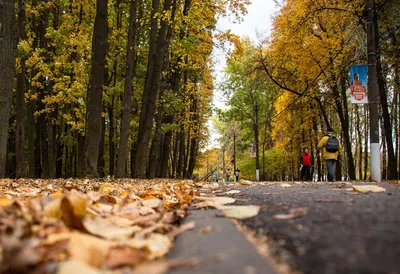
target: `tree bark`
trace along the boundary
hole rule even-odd
[[[136,71],[135,63],[135,54],[136,36],[137,28],[136,24],[137,0],[131,0],[130,7],[130,18],[128,34],[127,52],[126,61],[126,66],[124,88],[123,109],[121,126],[119,147],[116,172],[116,177],[127,177],[126,171],[126,167],[128,155],[128,143],[130,130],[130,125],[132,108],[132,104],[131,99],[133,91],[133,85],[132,81]]]
[[[20,72],[18,73],[17,80],[16,105],[16,141],[15,139],[16,147],[16,178],[21,178],[26,177],[25,149],[25,118],[26,108],[25,101],[26,79],[26,58],[23,52],[20,58]],[[26,19],[26,15],[25,0],[18,0],[18,22],[19,36],[21,40],[26,39],[26,33],[25,29]]]
[[[18,39],[16,27],[15,9],[13,0],[4,0],[0,2],[0,76],[1,74],[0,81],[0,178],[4,178],[6,173],[7,144],[8,128],[10,113],[11,109],[12,91],[14,81],[16,58],[16,48]]]
[[[96,15],[94,26],[92,42],[92,59],[91,82],[90,88],[88,90],[87,99],[86,124],[83,158],[83,165],[81,170],[80,177],[86,176],[91,177],[98,177],[97,167],[102,124],[101,123],[102,102],[104,79],[106,60],[106,56],[108,45],[107,38],[108,40],[108,10],[107,6],[108,0],[97,0]]]

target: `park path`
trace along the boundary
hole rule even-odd
[[[251,183],[247,181],[245,185],[233,184],[214,186],[208,191],[212,194],[219,196],[228,196],[236,199],[235,205],[262,205],[260,213],[255,217],[240,221],[241,225],[256,233],[255,239],[260,238],[258,245],[266,245],[272,259],[268,262],[273,265],[285,265],[286,273],[311,273],[315,274],[352,273],[382,273],[395,274],[400,273],[400,213],[400,185],[386,183],[379,185],[384,188],[386,192],[365,194],[353,191],[351,183],[317,183],[271,182]],[[201,270],[186,273],[229,273],[230,264],[228,260],[220,262],[219,270]],[[214,238],[213,245],[218,246],[218,242],[230,237],[229,233],[222,234],[221,239]],[[231,246],[240,248],[242,244],[233,237],[230,242]],[[201,226],[214,226],[217,219],[211,218]],[[241,191],[231,195],[225,194],[231,190]],[[179,257],[179,253],[176,248],[172,253]],[[250,273],[271,273],[258,270]],[[247,258],[247,264],[251,265],[251,258]],[[254,255],[254,260],[258,262],[259,257]],[[214,216],[219,215],[213,212]],[[178,243],[177,247],[182,248]],[[195,245],[196,241],[190,244]],[[266,242],[262,240],[268,238]]]

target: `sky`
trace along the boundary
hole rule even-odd
[[[274,0],[252,0],[252,4],[247,7],[248,12],[240,23],[233,23],[232,18],[219,18],[217,25],[217,31],[224,31],[230,29],[232,34],[233,33],[240,36],[248,36],[253,43],[258,43],[259,39],[259,34],[263,37],[268,36],[271,30],[271,18],[278,10],[273,1]],[[225,100],[218,89],[218,81],[221,81],[225,64],[226,66],[225,57],[226,53],[222,49],[214,48],[213,56],[214,68],[214,72],[216,79],[213,102],[215,107],[222,108],[226,108]],[[219,146],[217,139],[220,137],[213,126],[210,120],[209,125],[211,133],[211,138],[209,147]]]

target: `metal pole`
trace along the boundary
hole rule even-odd
[[[367,30],[367,43],[368,65],[368,94],[370,118],[370,141],[371,159],[370,163],[371,179],[379,183],[381,180],[380,153],[379,138],[379,125],[378,102],[378,94],[377,71],[376,65],[377,63],[377,58],[376,49],[377,51],[376,38],[377,28],[376,22],[375,5],[374,0],[366,0],[367,18],[366,28]]]
[[[256,158],[256,181],[259,181],[259,144],[258,139],[259,135],[258,128],[258,115],[259,107],[257,103],[255,106],[255,126],[254,124],[255,130],[255,140]]]
[[[234,158],[234,182],[238,181],[236,179],[236,133],[234,132],[234,155],[233,154]]]

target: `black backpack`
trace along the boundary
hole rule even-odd
[[[339,149],[339,140],[334,136],[329,136],[329,138],[327,140],[325,145],[327,153],[328,152],[337,152]]]

